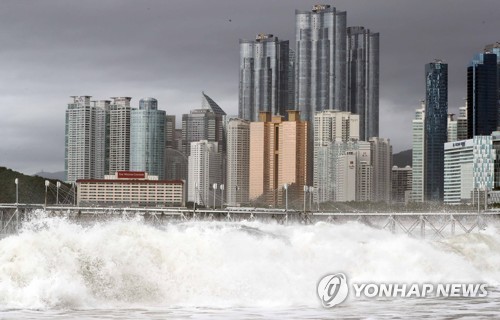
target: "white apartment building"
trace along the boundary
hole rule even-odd
[[[199,205],[212,206],[213,202],[214,193],[212,189],[213,184],[216,183],[219,185],[223,183],[222,178],[222,154],[218,152],[218,143],[205,140],[190,143],[190,155],[188,158],[188,200]],[[216,205],[220,205],[220,200],[216,200]]]
[[[329,146],[320,147],[318,150],[315,186],[317,191],[315,195],[319,198],[319,202],[333,201],[333,202],[356,201],[367,201],[372,199],[372,183],[373,169],[371,163],[371,146],[369,142],[359,141],[352,141],[346,142],[339,141],[331,143]],[[317,197],[315,201],[318,201]]]
[[[68,106],[66,111],[65,130],[65,169],[67,182],[74,182],[79,179],[90,179],[103,178],[105,171],[105,151],[106,147],[105,134],[105,128],[106,114],[105,110],[97,106],[91,104],[91,96],[72,96],[73,100]]]
[[[454,114],[448,114],[447,127],[447,138],[448,138],[447,142],[452,142],[457,141],[458,127],[458,123],[454,116]]]
[[[107,174],[112,174],[118,171],[130,169],[130,149],[131,105],[130,107],[131,97],[112,97],[113,101],[108,103],[107,107],[109,123],[109,159],[107,165]]]
[[[313,172],[313,185],[316,191],[314,195],[315,201],[323,202],[326,201],[340,201],[335,190],[342,187],[338,174],[338,169],[340,165],[340,157],[346,154],[347,150],[359,139],[359,115],[352,114],[348,112],[336,110],[327,110],[318,112],[314,116],[314,149]],[[349,193],[347,188],[340,191],[343,195]],[[354,187],[354,194],[356,194],[356,187]],[[346,176],[341,179],[347,179]],[[356,176],[353,180],[356,181]]]
[[[424,161],[425,145],[425,103],[422,101],[421,108],[416,110],[415,114],[415,118],[412,122],[412,143],[413,147],[412,154],[412,163],[413,167],[412,182],[412,201],[417,202],[424,202],[424,172],[425,165]]]

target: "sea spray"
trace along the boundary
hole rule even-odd
[[[233,223],[227,222],[191,222],[155,227],[143,223],[140,218],[113,221],[84,226],[59,218],[51,218],[40,214],[38,218],[26,223],[20,234],[8,237],[0,241],[0,305],[4,308],[94,308],[143,306],[147,305],[220,307],[227,306],[270,307],[317,306],[316,287],[318,280],[326,274],[339,271],[346,273],[351,281],[416,283],[461,282],[485,281],[496,285],[500,277],[500,237],[494,228],[481,233],[455,237],[438,241],[427,241],[368,227],[355,222],[338,225],[319,222],[313,225],[283,225],[254,222]]]

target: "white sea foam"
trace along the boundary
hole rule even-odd
[[[5,308],[83,308],[128,307],[136,305],[191,306],[233,306],[270,307],[317,306],[316,285],[321,276],[334,272],[344,272],[351,281],[388,282],[472,282],[485,281],[496,286],[500,279],[500,236],[496,230],[490,228],[480,234],[458,236],[437,242],[415,239],[371,228],[355,222],[341,225],[323,224],[287,226],[255,222],[249,223],[199,222],[168,225],[161,229],[144,224],[140,219],[108,222],[86,227],[60,219],[42,216],[25,225],[23,231],[0,241],[0,307]]]

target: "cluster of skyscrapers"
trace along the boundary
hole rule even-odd
[[[259,112],[270,112],[274,115],[286,116],[286,110],[299,110],[302,119],[313,123],[315,112],[327,110],[349,111],[360,116],[360,139],[365,141],[379,135],[379,34],[359,26],[347,28],[347,14],[327,5],[314,5],[312,11],[296,11],[296,45],[292,48],[288,40],[284,41],[271,34],[258,34],[255,40],[240,40],[240,75],[239,98],[239,118],[251,121],[257,121]]]
[[[274,199],[282,190],[281,183],[286,182],[296,186],[297,198],[305,197],[308,191],[313,191],[316,201],[337,201],[390,200],[392,149],[388,140],[379,138],[379,34],[360,26],[347,27],[347,13],[327,5],[314,5],[311,11],[296,10],[295,45],[291,46],[289,40],[281,40],[273,34],[260,33],[254,40],[240,40],[239,119],[251,122],[250,129],[255,128],[262,113],[261,123],[274,123],[276,135],[281,132],[277,123],[304,123],[295,137],[299,141],[307,141],[304,147],[284,143],[284,151],[275,146],[274,154],[286,153],[288,148],[296,148],[306,153],[304,172],[296,179],[276,177],[269,191],[259,189],[259,193],[266,194],[266,199]],[[269,163],[279,166],[279,156],[276,161],[269,159]],[[257,162],[251,161],[251,167]],[[252,175],[250,179],[258,179]]]
[[[417,109],[413,123],[413,154],[412,191],[411,200],[416,202],[431,201],[442,201],[449,203],[471,202],[481,189],[485,193],[500,185],[500,163],[497,154],[500,149],[499,114],[500,102],[500,43],[485,46],[484,52],[477,54],[472,60],[467,69],[467,92],[466,105],[459,108],[459,116],[455,119],[454,114],[448,114],[448,64],[438,60],[426,65],[425,71],[426,87],[426,98],[421,107]]]
[[[106,175],[113,174],[121,170],[135,170],[146,171],[153,175],[164,177],[165,111],[157,109],[157,101],[153,98],[141,99],[139,109],[131,108],[130,103],[131,97],[118,97],[108,100],[92,101],[90,96],[72,96],[73,100],[68,106],[66,113],[65,138],[65,163],[66,181],[74,182],[78,179],[102,178]]]
[[[157,99],[149,98],[140,100],[138,109],[130,107],[130,98],[115,98],[111,101],[91,101],[89,96],[75,97],[66,113],[66,164],[67,180],[98,178],[122,170],[145,171],[162,179],[185,180],[187,200],[200,205],[235,205],[251,203],[283,207],[286,196],[291,199],[290,203],[305,201],[306,197],[316,202],[339,201],[391,201],[391,187],[392,148],[388,139],[379,138],[379,34],[359,26],[347,27],[347,14],[327,5],[315,5],[311,11],[296,11],[296,38],[293,46],[271,34],[258,34],[255,40],[240,40],[239,104],[237,116],[228,117],[215,101],[202,93],[202,107],[182,116],[182,129],[176,129],[175,117],[159,110]]]

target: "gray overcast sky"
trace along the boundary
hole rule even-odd
[[[239,38],[252,38],[259,32],[272,33],[282,39],[294,40],[294,9],[309,10],[316,1],[280,0],[255,0],[249,1],[227,0],[169,0],[139,1],[97,0],[93,1],[59,0],[32,1],[16,0],[1,0],[0,6],[0,164],[29,174],[42,170],[59,171],[64,169],[64,114],[70,95],[92,95],[96,100],[115,96],[131,96],[136,107],[140,98],[149,96],[158,98],[160,108],[178,116],[201,105],[201,91],[205,91],[229,114],[237,114],[238,84]],[[338,0],[334,2],[323,1],[347,12],[348,26],[361,25],[381,34],[380,116],[382,137],[390,138],[397,152],[411,147],[411,121],[415,110],[424,96],[424,65],[438,57],[449,63],[449,112],[456,112],[466,94],[466,68],[471,58],[487,44],[500,41],[500,0]]]

